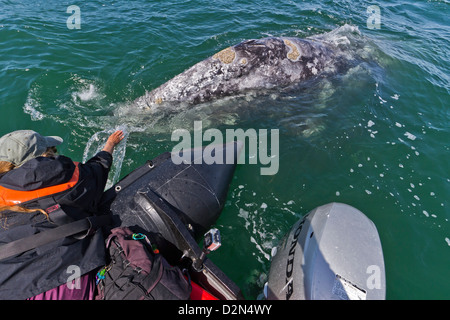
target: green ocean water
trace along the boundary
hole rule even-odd
[[[241,287],[246,298],[259,299],[269,271],[271,250],[296,221],[315,207],[334,201],[350,204],[365,213],[377,225],[384,252],[388,299],[450,299],[450,293],[450,138],[449,77],[450,5],[448,1],[415,1],[396,0],[373,3],[362,1],[245,1],[78,1],[0,1],[0,135],[19,129],[32,129],[47,135],[60,135],[65,141],[58,151],[79,161],[91,155],[113,129],[122,127],[127,133],[126,140],[117,150],[109,184],[113,183],[147,160],[171,149],[177,142],[171,141],[171,133],[178,128],[193,129],[193,122],[201,119],[205,128],[279,129],[279,170],[276,175],[261,176],[259,165],[242,164],[237,167],[223,212],[215,226],[221,230],[223,246],[209,257]],[[291,91],[275,92],[196,106],[148,113],[133,108],[132,101],[200,61],[227,47],[247,39],[274,36],[308,37],[337,30],[328,36],[331,41],[342,43],[351,58],[357,61],[350,69],[330,77],[314,79]],[[80,7],[80,29],[69,29],[67,23],[72,14],[66,10],[71,4]],[[371,4],[379,7],[380,28],[375,28],[367,10]]]

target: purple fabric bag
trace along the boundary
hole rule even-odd
[[[116,300],[185,300],[189,299],[192,287],[190,283],[184,276],[179,267],[175,266],[171,266],[161,254],[154,251],[150,242],[146,235],[139,233],[135,233],[127,227],[120,227],[111,230],[111,234],[106,241],[106,247],[109,253],[111,261],[105,268],[101,269],[97,275],[98,279],[98,290],[99,296],[95,299]]]

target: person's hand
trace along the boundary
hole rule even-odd
[[[116,145],[124,138],[124,134],[122,130],[118,130],[111,134],[108,138],[104,148],[103,147],[103,151],[106,151],[112,154]]]

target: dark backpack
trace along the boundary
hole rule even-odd
[[[191,291],[191,284],[184,276],[180,268],[171,266],[162,255],[152,249],[151,244],[146,235],[139,233],[133,233],[128,227],[120,227],[112,230],[110,235],[106,240],[106,246],[110,256],[111,262],[97,273],[97,285],[99,293],[96,299],[113,300],[185,300],[189,299]]]

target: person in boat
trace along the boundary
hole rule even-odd
[[[115,147],[124,137],[124,133],[119,130],[110,135],[103,149],[85,163],[78,163],[65,156],[56,154],[56,147],[63,142],[62,138],[54,136],[43,136],[33,130],[18,130],[0,137],[0,246],[52,228],[98,214],[97,207],[104,191],[112,161],[112,154]],[[105,255],[104,240],[101,230],[97,230],[93,235],[65,237],[17,255],[0,260],[0,299],[93,299],[95,287],[95,270],[105,264]]]

